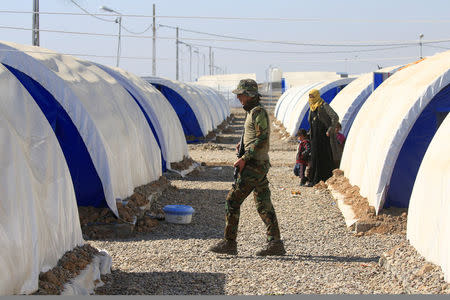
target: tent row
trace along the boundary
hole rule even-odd
[[[347,111],[359,106],[360,108],[347,124],[348,135],[341,161],[340,168],[351,184],[359,187],[361,196],[365,197],[378,214],[381,208],[393,207],[408,207],[407,236],[413,246],[428,260],[440,266],[445,274],[445,280],[450,281],[450,213],[449,206],[450,170],[449,149],[450,118],[447,114],[450,110],[450,50],[404,67],[394,67],[389,70],[390,76],[371,92],[366,91],[363,81],[370,81],[365,74],[350,84],[336,97],[331,105],[340,116],[352,113]],[[359,80],[360,87],[346,90]]]
[[[147,76],[142,78],[153,86],[164,95],[166,99],[170,102],[178,115],[182,124],[185,136],[189,137],[188,141],[197,141],[201,138],[206,136],[215,129],[230,116],[230,108],[227,104],[225,99],[222,95],[211,88],[206,86],[184,83],[164,78]]]
[[[339,116],[343,132],[347,137],[340,167],[351,184],[359,187],[361,196],[366,197],[370,205],[375,207],[377,213],[384,207],[408,207],[408,221],[407,236],[413,246],[428,260],[438,265],[443,269],[446,281],[450,281],[450,196],[450,162],[448,154],[450,147],[449,137],[450,123],[450,50],[405,66],[395,66],[362,75],[347,85],[332,99],[325,99]],[[294,87],[285,92],[278,101],[275,110],[275,117],[282,122],[288,132],[293,136],[300,127],[309,128],[304,122],[308,111],[306,94],[313,88],[319,89],[324,95],[323,82],[314,84]]]
[[[275,118],[283,124],[290,136],[295,136],[299,128],[309,129],[308,117],[309,109],[309,91],[312,89],[318,89],[325,102],[330,103],[339,92],[351,82],[355,79],[353,78],[343,78],[334,80],[320,81],[313,83],[294,87],[289,89],[281,95],[276,104],[274,111]]]
[[[176,110],[173,105],[155,86],[135,75],[120,69],[105,66],[38,47],[27,46],[6,42],[0,42],[0,83],[3,92],[0,96],[0,130],[2,145],[0,187],[3,192],[0,228],[0,241],[3,246],[0,261],[3,267],[0,277],[0,294],[26,294],[37,290],[38,274],[55,266],[59,258],[66,252],[83,243],[77,206],[107,206],[118,216],[116,202],[132,195],[136,187],[155,181],[174,163],[189,157],[182,117]],[[211,123],[200,133],[203,137],[229,115],[229,109],[218,93],[206,87],[196,87],[184,93],[189,94],[195,90],[199,98],[195,104],[201,103],[209,110],[198,115],[198,119],[208,119]]]

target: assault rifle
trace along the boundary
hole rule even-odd
[[[244,130],[243,132],[240,140],[239,147],[237,153],[237,157],[240,158],[245,154],[244,141]],[[233,176],[235,184],[237,184],[236,183],[240,169],[239,171],[239,167],[235,167],[234,170],[234,174]]]

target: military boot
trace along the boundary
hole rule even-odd
[[[265,248],[261,250],[256,253],[257,256],[275,256],[273,255],[279,256],[283,255],[286,253],[283,242],[280,240],[274,241],[276,240],[269,241]]]
[[[234,240],[230,240],[224,239],[218,243],[214,246],[210,247],[209,250],[210,251],[217,253],[224,254],[237,255],[237,242]]]

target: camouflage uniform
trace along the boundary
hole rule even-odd
[[[276,241],[280,240],[280,233],[276,215],[270,197],[271,193],[269,187],[269,182],[267,176],[270,166],[269,157],[268,153],[269,149],[270,123],[267,111],[263,108],[259,102],[259,96],[256,83],[252,80],[241,80],[237,89],[232,92],[236,94],[246,94],[254,98],[243,108],[247,111],[244,127],[244,141],[245,153],[242,158],[246,163],[235,184],[229,192],[226,199],[226,217],[225,240],[236,240],[240,213],[240,206],[249,194],[253,191],[254,200],[256,204],[257,210],[267,229],[267,241]]]

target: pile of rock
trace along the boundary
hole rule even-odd
[[[158,220],[164,219],[164,213],[158,202],[159,196],[169,187],[170,183],[165,176],[161,176],[158,180],[146,185],[136,188],[134,194],[127,198],[121,201],[116,203],[120,217],[116,217],[109,208],[79,207],[79,212],[81,228],[85,239],[120,238],[130,237],[138,233],[144,233],[152,231],[154,227],[158,225]]]

